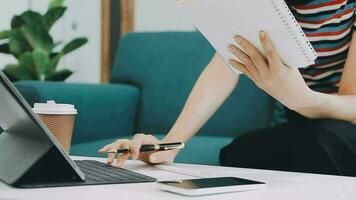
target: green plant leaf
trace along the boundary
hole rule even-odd
[[[11,25],[12,29],[18,28],[24,24],[25,23],[21,16],[14,16],[11,21]]]
[[[25,37],[27,41],[33,49],[38,48],[42,48],[48,51],[51,51],[54,45],[53,40],[48,31],[46,25],[45,19],[38,13],[31,11],[25,11],[21,16],[21,17],[25,23],[20,28],[20,29],[22,33]]]
[[[44,19],[46,24],[47,30],[50,30],[53,25],[63,16],[67,8],[65,7],[57,7],[52,9],[51,9],[45,14]]]
[[[56,69],[61,58],[62,58],[62,54],[60,53],[56,53],[52,55],[51,55],[49,63],[47,68],[45,72],[46,75],[48,75],[54,72],[55,72]]]
[[[23,25],[20,29],[22,33],[25,37],[27,41],[33,49],[40,48],[44,49],[49,52],[52,51],[54,44],[52,37],[51,37],[46,29],[42,26],[38,24],[36,25],[27,26],[29,25]]]
[[[38,74],[34,61],[33,56],[31,52],[27,52],[23,54],[22,54],[19,59],[19,63],[20,65],[28,70],[28,73],[31,73],[31,75],[37,78],[39,77]]]
[[[54,8],[61,7],[63,6],[64,2],[64,0],[53,0],[50,2],[49,9],[49,10]]]
[[[40,14],[36,12],[32,11],[27,11],[20,15],[21,18],[24,22],[25,23],[21,25],[27,24],[26,25],[32,26],[36,25],[37,26],[41,26],[45,27],[46,25],[46,23],[44,17]]]
[[[50,61],[49,60],[49,54],[45,50],[40,48],[36,48],[33,52],[32,54],[35,67],[39,77],[40,77],[40,80],[45,80],[45,72],[47,69]]]
[[[63,81],[67,79],[67,78],[73,74],[73,72],[69,70],[65,69],[61,70],[55,72],[51,74],[46,77],[46,81]]]
[[[8,43],[3,43],[5,44],[1,44],[0,47],[0,53],[9,54],[10,54],[10,48]]]
[[[17,58],[19,58],[21,55],[22,54],[28,51],[31,51],[32,49],[31,47],[26,40],[20,29],[13,29],[10,33],[9,38],[9,42],[10,52]]]
[[[0,32],[0,53],[10,53],[18,59],[18,65],[9,65],[5,67],[4,72],[14,80],[40,80],[63,81],[69,77],[73,72],[67,69],[56,71],[58,64],[63,56],[79,48],[88,42],[87,38],[79,38],[71,40],[59,53],[54,48],[59,44],[55,44],[49,32],[50,28],[63,16],[67,8],[64,5],[64,0],[51,0],[47,13],[43,15],[39,13],[30,10],[12,18],[11,25],[12,29],[8,31],[4,31]]]
[[[9,35],[9,40],[11,53],[17,58],[23,53],[28,51],[32,51],[38,45],[45,46],[44,44],[48,43],[48,48],[49,50],[51,39],[52,39],[49,35],[45,25],[43,17],[38,13],[31,11],[27,11],[22,14],[18,16],[13,17],[12,22],[12,29]],[[39,42],[43,40],[45,42]]]
[[[19,65],[7,65],[3,71],[9,78],[11,81],[28,80],[36,80],[36,78],[32,76],[32,75],[28,70],[28,69]]]
[[[84,45],[88,42],[88,39],[83,37],[79,38],[74,39],[66,45],[65,46],[62,51],[63,55],[65,55],[79,48]]]
[[[10,31],[3,31],[1,32],[0,33],[0,40],[7,39],[9,38],[9,35]]]

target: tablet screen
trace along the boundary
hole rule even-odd
[[[244,179],[232,177],[222,177],[218,178],[212,178],[196,179],[177,181],[168,181],[160,182],[160,183],[176,187],[187,189],[198,189],[209,188],[222,187],[235,186],[248,185],[265,184],[265,183]]]

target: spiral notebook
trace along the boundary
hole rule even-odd
[[[229,59],[233,57],[228,48],[228,44],[235,44],[238,46],[234,40],[234,36],[241,35],[249,40],[263,53],[263,48],[259,40],[259,33],[262,29],[267,32],[276,46],[283,61],[287,66],[302,68],[314,64],[317,57],[317,54],[294,17],[284,0],[177,0],[177,5],[181,13],[192,21],[195,27],[201,32],[227,63]],[[226,64],[237,74],[241,73],[229,64]]]

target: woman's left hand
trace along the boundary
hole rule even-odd
[[[237,69],[242,72],[255,82],[255,84],[276,99],[289,108],[294,110],[304,106],[307,100],[311,99],[313,92],[306,84],[302,76],[297,68],[286,66],[282,61],[277,50],[266,32],[261,31],[260,36],[260,40],[264,49],[265,56],[252,44],[246,39],[241,36],[236,36],[235,40],[243,50],[241,50],[233,44],[229,46],[229,49],[241,62],[234,59],[230,59],[229,63]]]

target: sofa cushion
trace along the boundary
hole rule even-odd
[[[215,51],[202,35],[196,32],[165,32],[163,33],[131,33],[126,35],[120,43],[117,58],[112,71],[111,81],[116,82],[133,84],[140,88],[142,92],[138,115],[139,117],[136,132],[157,133],[163,134],[167,133],[177,118],[195,82],[202,71],[210,61]],[[201,129],[200,134],[218,136],[232,136],[250,130],[268,126],[271,124],[273,100],[269,96],[259,89],[249,80],[245,77],[242,77],[238,88],[219,110],[211,120]]]
[[[136,87],[127,85],[119,84],[102,85],[96,84],[71,84],[51,82],[22,81],[16,83],[16,86],[23,95],[32,106],[34,102],[45,102],[48,100],[54,100],[59,103],[65,103],[74,104],[78,110],[78,114],[75,125],[73,139],[73,143],[78,143],[106,138],[119,137],[122,135],[133,134],[135,130],[136,115],[139,96],[139,91]]]

